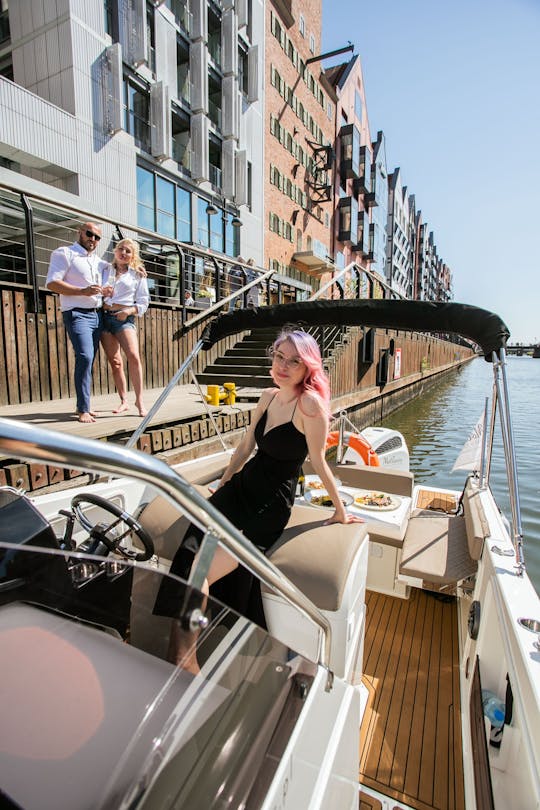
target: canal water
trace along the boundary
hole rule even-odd
[[[414,473],[417,484],[430,480],[436,486],[460,489],[465,483],[467,471],[450,471],[465,441],[483,412],[485,397],[491,395],[493,374],[492,365],[480,357],[445,378],[427,392],[386,418],[383,425],[401,431],[408,444],[410,455],[410,468]],[[525,561],[528,574],[540,594],[540,477],[538,470],[540,459],[540,360],[527,357],[508,357],[507,371],[515,441],[521,506]],[[491,487],[499,505],[509,519],[511,515],[499,422],[497,417],[495,445],[490,480]]]

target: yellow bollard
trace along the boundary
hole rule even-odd
[[[235,383],[231,382],[226,382],[223,386],[226,392],[225,400],[225,404],[234,405],[236,400],[236,388]]]
[[[206,399],[209,404],[215,406],[219,406],[220,400],[219,385],[207,385],[207,392]]]

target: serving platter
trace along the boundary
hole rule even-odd
[[[329,509],[333,509],[334,506],[326,489],[318,489],[306,491],[304,497],[308,504],[318,508]],[[340,498],[346,507],[353,505],[353,496],[342,490],[337,490]]]
[[[376,512],[391,511],[398,509],[401,504],[401,499],[393,495],[373,491],[371,492],[363,492],[353,497],[353,506],[359,509],[372,511]],[[379,503],[372,502],[380,497],[383,502]]]

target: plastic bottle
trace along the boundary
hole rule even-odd
[[[505,703],[495,694],[489,690],[483,689],[482,692],[482,701],[484,714],[490,721],[493,728],[500,729],[504,725],[505,713]]]

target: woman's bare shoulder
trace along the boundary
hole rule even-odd
[[[305,416],[312,417],[323,415],[324,413],[323,403],[318,395],[312,392],[306,391],[300,397],[300,404],[302,412]]]

